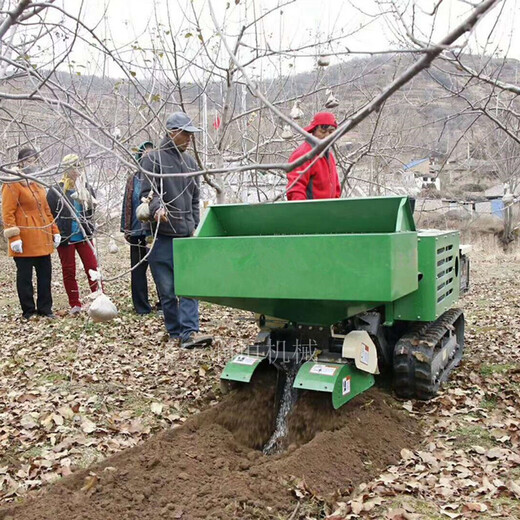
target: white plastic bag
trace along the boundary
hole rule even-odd
[[[136,209],[136,218],[141,222],[149,222],[150,220],[150,209],[149,205],[150,199],[148,198],[144,198],[144,196],[141,200],[141,204],[138,205]]]
[[[300,101],[296,100],[292,109],[290,113],[290,117],[295,120],[299,120],[300,119],[304,116],[304,112],[303,111],[300,107]]]
[[[100,293],[94,300],[90,306],[88,312],[93,321],[97,323],[100,322],[106,322],[110,321],[117,316],[118,312],[116,307],[114,303],[110,299],[110,298],[103,293]]]
[[[112,239],[109,241],[108,248],[109,253],[114,254],[118,253],[119,249],[114,239]]]
[[[330,57],[327,55],[320,55],[318,59],[318,65],[322,67],[325,67],[329,65],[330,63]]]
[[[327,90],[326,93],[328,97],[325,103],[325,107],[331,109],[329,108],[334,108],[338,106],[339,102],[331,90]]]
[[[289,125],[284,125],[283,130],[281,135],[282,137],[282,139],[287,140],[291,139],[293,136],[293,134]]]

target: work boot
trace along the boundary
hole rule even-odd
[[[210,335],[204,335],[196,332],[192,332],[187,338],[181,340],[180,346],[184,349],[192,349],[196,347],[201,348],[207,347],[211,346],[213,339]]]

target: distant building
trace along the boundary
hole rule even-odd
[[[501,198],[507,193],[511,193],[510,187],[508,183],[501,183],[496,185],[495,185],[484,191],[484,196],[488,199],[494,199]],[[517,187],[512,194],[515,198],[516,197],[520,196],[520,187]]]
[[[415,160],[404,166],[401,171],[403,176],[411,176],[412,173],[416,185],[419,190],[436,188],[435,189],[440,192],[440,182],[439,171],[432,156],[431,157]]]
[[[504,210],[505,208],[504,197],[518,198],[520,195],[520,187],[516,187],[511,194],[511,189],[509,183],[502,183],[495,185],[484,191],[484,195],[488,200],[487,204],[489,204],[490,212],[500,218],[504,218]]]

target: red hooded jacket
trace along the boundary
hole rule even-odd
[[[288,200],[326,199],[327,198],[339,198],[341,194],[341,188],[337,171],[335,159],[331,150],[327,155],[317,159],[315,157],[292,171],[288,173],[288,181],[287,196]],[[305,142],[293,152],[290,158],[290,162],[292,162],[309,152],[312,148],[308,142]]]

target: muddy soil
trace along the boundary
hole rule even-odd
[[[277,400],[275,375],[269,371],[258,375],[253,384],[231,393],[218,405],[192,418],[181,427],[160,434],[139,446],[122,452],[87,470],[79,471],[44,490],[40,496],[25,500],[21,505],[0,510],[0,520],[73,520],[244,519],[264,519],[288,516],[294,509],[296,499],[290,485],[297,479],[303,479],[307,488],[325,497],[332,496],[376,475],[389,464],[396,462],[403,447],[412,447],[419,435],[417,423],[398,407],[390,395],[379,389],[373,389],[354,399],[338,411],[334,411],[326,395],[311,393],[301,395],[289,418],[289,432],[284,453],[274,456],[264,456],[260,450],[270,437],[275,425]]]

